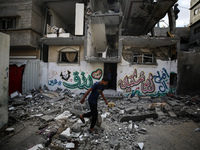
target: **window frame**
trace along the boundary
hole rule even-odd
[[[58,51],[58,58],[57,63],[60,64],[79,64],[80,62],[80,46],[78,49],[71,47],[65,47],[59,50]],[[77,56],[77,61],[75,62],[63,62],[62,59],[62,53],[70,53],[71,52],[76,52],[77,54],[76,58]]]
[[[132,56],[132,64],[143,65],[155,65],[156,63],[156,61],[154,55],[150,53],[133,53]],[[152,61],[150,62],[144,62],[145,59],[143,59],[148,57],[151,57]],[[144,56],[146,55],[152,55],[150,56]],[[136,62],[134,59],[136,59],[137,58]]]
[[[194,16],[198,14],[199,10],[199,8],[198,8],[194,10]]]
[[[0,18],[0,30],[1,30],[16,29],[16,25],[17,19],[16,17],[7,17],[5,18]],[[12,25],[9,24],[13,23],[12,24]],[[5,22],[4,24],[2,23]],[[3,27],[4,26],[6,27]]]

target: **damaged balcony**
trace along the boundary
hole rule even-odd
[[[85,8],[84,4],[88,4],[81,0],[81,4],[79,0],[50,0],[43,0],[43,2],[48,9],[46,17],[46,22],[47,26],[45,27],[46,29],[46,35],[42,38],[40,40],[41,43],[51,46],[52,45],[66,46],[71,45],[83,45],[84,43],[84,14]]]
[[[180,38],[175,36],[176,37],[158,37],[140,36],[122,36],[121,35],[120,40],[122,40],[123,49],[122,54],[123,58],[131,64],[146,65],[157,65],[156,60],[157,59],[168,61],[171,56],[169,55],[172,54],[175,50],[176,52],[176,45],[180,40]]]
[[[115,1],[116,0],[111,1],[107,1],[101,0],[103,1],[91,1],[90,9],[91,7],[91,12],[87,14],[88,22],[86,23],[86,27],[85,32],[86,30],[85,47],[85,60],[89,62],[103,62],[116,63],[121,61],[121,53],[122,51],[121,44],[119,44],[119,37],[121,34],[121,26],[120,26],[122,19],[122,15],[119,10],[119,2]],[[105,7],[102,6],[107,6]]]
[[[177,1],[177,0],[131,0],[121,0],[122,9],[124,16],[124,20],[122,26],[123,32],[124,30],[123,35],[136,36],[145,35],[149,33],[153,28],[157,22],[165,16],[167,12],[168,12]]]

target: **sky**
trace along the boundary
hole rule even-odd
[[[190,21],[190,9],[189,11],[190,5],[190,0],[178,0],[179,7],[178,5],[178,7],[180,11],[178,15],[178,19],[176,21],[176,27],[184,27],[188,25]],[[166,16],[162,19],[160,19],[165,21],[160,23],[160,27],[168,27],[168,15]]]

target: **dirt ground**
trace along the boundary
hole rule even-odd
[[[138,141],[140,141],[144,142],[144,149],[147,150],[200,150],[200,141],[199,143],[200,137],[200,132],[194,132],[194,131],[198,126],[197,124],[192,121],[191,121],[176,125],[164,125],[154,126],[144,125],[148,132],[146,135],[142,135],[138,137]]]
[[[148,133],[144,135],[142,134],[138,134],[137,137],[137,141],[143,143],[144,143],[144,150],[200,150],[200,141],[199,143],[200,136],[200,132],[196,132],[194,131],[197,127],[198,129],[198,124],[190,120],[187,120],[189,121],[180,124],[174,125],[152,125],[140,124],[144,128],[146,128],[147,132]],[[1,143],[0,144],[0,149],[3,150],[26,150],[35,145],[44,143],[45,141],[44,137],[42,135],[38,135],[37,133],[39,125],[39,122],[26,121],[26,122],[17,123],[14,127],[15,129],[15,133],[12,133],[0,139]],[[132,147],[133,150],[136,149]]]

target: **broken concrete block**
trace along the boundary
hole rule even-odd
[[[132,113],[132,111],[135,111],[137,107],[138,106],[133,106],[133,107],[125,109],[125,112],[129,114],[130,113]]]
[[[48,102],[56,102],[61,100],[65,98],[64,96],[61,96],[54,98]]]
[[[43,149],[44,148],[42,144],[38,144],[28,149],[29,150],[34,150]]]
[[[140,127],[135,124],[134,125],[134,129],[136,129],[136,130]]]
[[[12,98],[19,96],[19,92],[17,91],[13,93],[9,96]]]
[[[146,118],[146,122],[150,125],[154,124],[156,122],[152,119],[154,118]]]
[[[7,128],[5,131],[9,133],[14,132],[15,129],[13,128]]]
[[[132,121],[129,121],[129,124],[128,129],[131,131],[133,129],[133,125]]]
[[[130,99],[130,100],[134,102],[137,102],[141,99],[137,96],[139,95],[135,95],[135,96]]]
[[[10,106],[9,111],[14,110],[15,110],[15,107],[11,107]]]
[[[171,106],[173,107],[179,105],[176,101],[173,101],[167,100],[167,103]]]
[[[145,134],[147,134],[147,130],[144,128],[142,128],[138,130],[138,133]]]
[[[78,110],[72,109],[70,109],[70,112],[75,115],[79,117],[79,116],[83,114],[83,112]]]
[[[140,96],[140,100],[148,100],[152,98],[149,96]]]
[[[66,146],[66,148],[72,149],[70,148],[75,148],[75,144],[73,143],[68,143],[64,145]]]
[[[103,120],[108,116],[111,114],[108,112],[106,112],[101,115],[102,120]]]
[[[81,132],[72,132],[71,135],[73,138],[78,138],[80,136]]]
[[[73,115],[68,111],[64,111],[63,113],[54,118],[56,120],[67,119]]]
[[[33,96],[34,95],[30,94],[25,97],[26,98],[33,98]]]
[[[81,124],[77,123],[76,123],[74,124],[73,124],[71,128],[73,132],[81,132]]]
[[[109,143],[111,148],[116,148],[120,146],[119,144],[120,144],[118,140],[110,140],[110,142]]]
[[[44,113],[45,115],[56,114],[58,112],[60,112],[60,109],[52,109],[54,110],[46,111]]]
[[[156,114],[157,114],[159,119],[163,119],[166,118],[165,114],[162,112],[160,108],[155,108],[156,112]]]
[[[45,121],[47,122],[53,120],[55,118],[53,116],[45,115],[39,118],[43,121]]]
[[[178,116],[172,111],[168,111],[169,116],[172,118],[176,118]]]
[[[121,115],[123,115],[125,112],[125,110],[120,110],[119,113]]]
[[[72,129],[68,128],[66,130],[61,133],[59,137],[60,137],[61,140],[70,140],[71,138],[71,130]]]
[[[144,146],[144,143],[138,143],[139,148],[142,150]]]
[[[145,120],[147,118],[154,118],[154,119],[158,117],[159,116],[155,113],[145,113],[143,114],[133,115],[129,115],[123,116],[120,118],[120,122],[127,122],[131,120],[134,121],[138,121]]]

